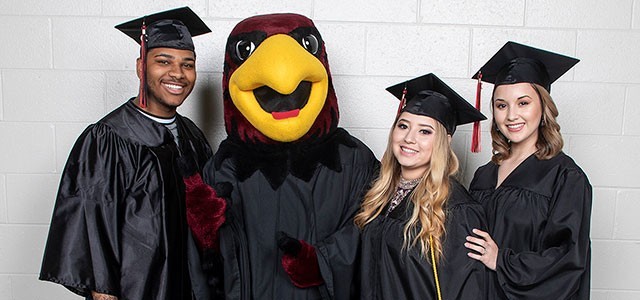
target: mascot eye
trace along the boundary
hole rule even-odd
[[[235,53],[238,58],[243,61],[247,59],[254,51],[255,49],[255,45],[254,43],[250,41],[241,40],[236,43],[235,52],[237,53]]]
[[[304,48],[312,54],[314,55],[318,52],[319,48],[319,44],[318,39],[312,34],[308,34],[310,35],[305,36],[301,41]]]

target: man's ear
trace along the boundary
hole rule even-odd
[[[137,58],[136,63],[136,73],[138,78],[140,79],[142,78],[142,74],[143,66],[142,64],[143,62],[141,58]]]

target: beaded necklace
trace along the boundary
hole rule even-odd
[[[390,212],[394,210],[402,201],[418,184],[421,179],[422,178],[418,178],[410,180],[404,179],[401,176],[397,186],[396,192],[391,200],[390,204],[386,213],[387,217]]]

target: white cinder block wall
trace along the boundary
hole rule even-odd
[[[221,78],[224,44],[231,29],[241,19],[256,14],[279,12],[293,12],[307,15],[314,20],[326,42],[333,78],[341,109],[341,125],[360,138],[381,156],[397,102],[383,90],[386,86],[429,72],[434,72],[472,101],[475,93],[475,82],[468,78],[509,39],[581,58],[581,62],[553,86],[552,92],[560,111],[559,119],[565,139],[565,149],[586,171],[594,187],[594,197],[591,234],[593,242],[592,300],[640,299],[640,177],[638,170],[640,159],[640,0],[494,0],[490,1],[452,0],[316,0],[243,1],[191,0],[180,3],[174,1],[108,0],[3,0],[0,4],[0,299],[15,300],[40,299],[79,299],[61,287],[36,280],[60,173],[71,146],[83,128],[136,94],[137,86],[134,64],[138,49],[134,42],[113,28],[115,24],[148,13],[189,4],[214,31],[196,39],[199,77],[196,89],[180,112],[189,116],[206,132],[214,148],[224,136],[221,106]],[[465,126],[455,135],[454,145],[462,163],[464,184],[468,184],[475,168],[489,160],[490,141],[484,124],[483,153],[469,154],[470,128]],[[486,84],[483,93],[483,110],[487,116],[491,86]]]

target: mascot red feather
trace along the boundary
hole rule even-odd
[[[378,162],[370,150],[360,141],[338,126],[338,105],[332,82],[323,39],[311,20],[298,14],[272,14],[251,17],[238,23],[229,36],[226,47],[223,81],[223,93],[226,131],[228,135],[204,171],[205,181],[211,185],[229,182],[231,191],[225,222],[219,230],[219,249],[223,266],[224,294],[229,299],[317,299],[321,298],[352,299],[359,238],[359,232],[352,222],[361,199],[377,170]],[[211,224],[217,224],[215,218],[211,218]]]

